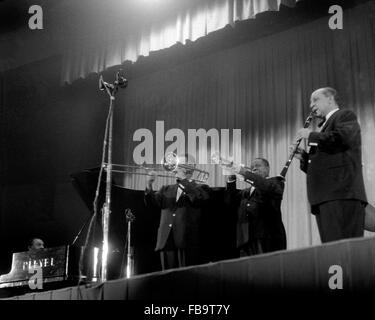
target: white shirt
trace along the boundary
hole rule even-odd
[[[337,108],[332,110],[325,116],[325,120],[323,124],[318,128],[317,132],[320,132],[323,128],[325,124],[326,124],[328,120],[335,112],[339,110],[339,108]],[[311,142],[307,145],[310,146],[316,146],[319,144],[315,142]]]
[[[325,121],[321,127],[322,129],[326,123],[331,116],[337,111],[340,109],[338,108],[331,110],[325,117]]]
[[[253,186],[251,186],[250,191],[250,197],[252,195],[255,190],[255,187]]]
[[[184,192],[184,188],[185,189],[183,185],[179,183],[178,182],[177,189],[176,197],[176,201],[177,203],[179,199]],[[191,179],[187,180],[191,183],[192,181]]]
[[[176,203],[178,201],[183,192],[183,191],[179,186],[178,184],[176,198]]]

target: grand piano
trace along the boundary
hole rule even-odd
[[[158,270],[158,256],[154,249],[154,239],[156,235],[158,217],[151,215],[144,209],[143,192],[126,189],[113,185],[112,196],[112,211],[110,225],[110,243],[113,250],[109,252],[108,271],[108,280],[124,277],[124,250],[127,227],[124,213],[126,208],[131,208],[137,215],[133,240],[137,257],[135,265],[135,274],[146,273]],[[12,262],[0,273],[0,293],[6,289],[14,291],[18,288],[23,288],[22,293],[28,290],[30,278],[35,272],[29,272],[31,266],[40,266],[42,270],[44,287],[61,287],[78,284],[79,275],[79,258],[83,247],[68,245],[58,247],[43,249],[33,253],[28,251],[12,253]],[[99,249],[102,238],[100,222],[101,218],[99,213],[95,227],[90,238],[90,249],[86,250],[83,262],[83,273],[80,278],[86,282],[97,282],[100,274],[100,264]],[[91,212],[98,176],[98,167],[80,172],[71,175],[72,183],[76,190]],[[98,204],[100,208],[104,201],[105,185],[102,184]],[[83,243],[87,232],[87,220],[77,243]]]
[[[99,249],[91,247],[83,251],[83,247],[71,246],[60,246],[57,247],[41,249],[34,251],[30,251],[14,253],[12,257],[12,263],[10,272],[8,274],[0,275],[0,288],[16,288],[24,287],[26,290],[29,286],[32,290],[34,282],[39,280],[41,285],[37,289],[42,289],[45,284],[54,284],[52,283],[66,284],[80,281],[87,282],[94,282],[98,281],[100,269]],[[83,258],[82,262],[81,277],[79,271],[79,260],[82,253]]]
[[[136,218],[133,224],[132,240],[135,259],[134,274],[143,274],[160,270],[159,254],[154,251],[160,212],[152,212],[144,207],[144,190],[131,190],[113,184],[112,189],[112,210],[110,224],[110,242],[114,250],[110,254],[108,269],[108,280],[124,277],[124,251],[127,227],[124,213],[128,207],[134,214]],[[43,284],[53,284],[64,283],[78,281],[78,266],[80,247],[70,246],[57,247],[44,249],[35,254],[24,252],[13,253],[12,262],[9,273],[0,276],[0,288],[28,287],[31,274],[27,268],[35,263],[43,266]],[[202,230],[204,230],[201,244],[202,250],[202,263],[236,258],[235,239],[235,212],[228,212],[223,203],[223,196],[224,188],[212,188],[212,200],[206,209],[202,219]],[[80,172],[71,175],[72,182],[80,196],[91,213],[98,175],[98,167]],[[91,241],[92,249],[86,251],[88,256],[84,258],[86,268],[83,276],[86,281],[96,281],[99,271],[95,261],[100,259],[94,258],[98,253],[93,248],[99,246],[102,238],[100,226],[100,215],[98,215],[96,238]],[[104,200],[104,184],[101,188],[98,204],[100,208]],[[81,241],[86,233],[82,231]]]

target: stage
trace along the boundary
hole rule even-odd
[[[313,293],[318,295],[347,293],[354,294],[371,292],[375,286],[375,237],[369,237],[359,239],[345,240],[317,246],[295,250],[282,251],[251,257],[228,260],[196,266],[135,276],[129,279],[122,279],[84,286],[78,286],[49,291],[29,293],[25,295],[7,298],[11,300],[116,300],[170,302],[235,301],[242,300],[255,294]]]

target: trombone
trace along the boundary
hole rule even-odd
[[[178,156],[175,153],[171,152],[166,154],[164,158],[160,164],[150,166],[138,165],[134,165],[112,164],[111,172],[134,175],[150,175],[150,172],[156,172],[158,177],[175,178],[174,174],[178,169],[183,168],[192,173],[196,177],[189,179],[199,183],[206,183],[209,177],[209,172],[202,170],[196,168],[194,164],[185,164],[181,162]],[[103,164],[105,170],[108,170],[108,162]],[[165,172],[169,172],[169,174],[165,174]],[[163,172],[160,174],[157,172]]]

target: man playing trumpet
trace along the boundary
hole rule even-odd
[[[240,256],[247,256],[280,250],[286,249],[286,235],[283,223],[280,209],[284,188],[284,179],[276,177],[269,178],[269,162],[263,158],[254,158],[249,169],[242,166],[233,164],[229,166],[224,166],[223,174],[228,175],[227,184],[226,203],[232,208],[237,210],[237,247],[240,252]],[[242,190],[236,190],[236,174],[242,175],[246,182],[250,184],[249,188]]]
[[[200,262],[200,226],[202,209],[209,197],[209,186],[198,184],[191,179],[195,168],[194,160],[189,154],[185,154],[179,157],[179,162],[192,165],[177,166],[175,170],[176,184],[162,186],[159,191],[154,192],[152,187],[156,177],[155,172],[151,172],[147,177],[147,184],[145,194],[145,200],[146,206],[151,206],[161,209],[161,215],[155,251],[160,251],[161,265],[163,270],[173,268],[199,264]]]

